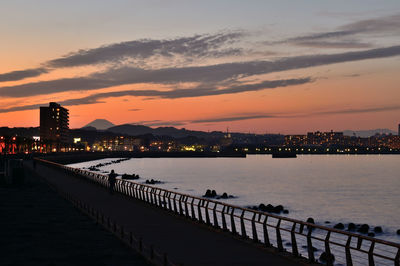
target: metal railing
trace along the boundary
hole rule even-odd
[[[323,226],[281,216],[232,205],[217,201],[176,192],[145,184],[117,179],[115,187],[115,191],[146,202],[153,205],[197,221],[232,233],[246,239],[251,239],[255,242],[266,247],[274,247],[281,251],[287,251],[298,257],[305,257],[311,262],[322,262],[328,265],[389,265],[400,266],[400,244]],[[109,187],[108,176],[66,166],[41,159],[36,159],[41,162],[64,170],[75,175],[81,176],[105,187]]]
[[[83,201],[80,200],[68,193],[56,187],[47,180],[42,178],[43,181],[45,182],[55,191],[61,196],[70,202],[81,211],[96,221],[96,223],[102,225],[105,229],[109,231],[114,235],[121,240],[127,245],[134,250],[144,257],[148,262],[154,265],[165,266],[178,266],[184,264],[179,264],[173,263],[166,253],[160,252],[153,244],[149,244],[144,241],[142,237],[137,236],[130,231],[125,230],[125,228],[121,225],[120,225],[110,217],[103,214],[102,212]],[[49,161],[40,160],[38,161],[49,163]],[[54,166],[56,164],[50,163]]]

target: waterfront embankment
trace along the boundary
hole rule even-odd
[[[115,193],[111,195],[105,188],[93,184],[82,178],[77,178],[62,170],[38,163],[35,171],[60,191],[61,190],[75,198],[79,199],[94,207],[123,226],[125,231],[130,232],[137,236],[142,237],[149,243],[153,243],[154,247],[164,251],[172,261],[189,265],[301,265],[305,260],[292,257],[286,253],[278,253],[270,249],[259,248],[252,244],[234,237],[227,233],[216,232],[208,227],[152,206],[144,202]]]

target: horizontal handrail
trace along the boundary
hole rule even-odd
[[[399,266],[400,256],[400,244],[388,241],[311,223],[295,219],[267,213],[209,199],[203,198],[131,181],[117,179],[115,189],[119,192],[171,211],[213,226],[227,230],[246,238],[252,238],[255,242],[264,244],[266,246],[272,246],[270,235],[275,237],[275,244],[279,251],[284,251],[283,242],[287,241],[292,248],[293,255],[299,256],[297,240],[300,236],[306,239],[301,240],[306,244],[308,259],[312,262],[316,261],[314,256],[315,250],[312,240],[319,241],[324,247],[327,265],[333,265],[331,246],[346,248],[344,253],[346,265],[352,265],[352,259],[358,257],[350,251],[367,254],[368,265],[374,265],[375,257],[393,263],[392,265]],[[36,159],[41,162],[86,177],[108,188],[108,176],[70,167],[41,159]],[[378,253],[379,249],[375,245],[381,245],[392,250],[384,250],[393,256]],[[290,237],[282,238],[282,232],[289,233]],[[336,235],[341,236],[343,243],[339,242]],[[276,224],[267,223],[272,219],[276,220]],[[276,231],[271,235],[270,228]],[[282,223],[289,223],[285,228]],[[326,235],[320,234],[322,230]],[[330,238],[336,238],[336,242]]]
[[[116,236],[142,255],[146,260],[155,265],[166,266],[178,266],[178,264],[171,262],[166,253],[161,254],[158,250],[154,249],[153,245],[144,243],[143,238],[135,236],[132,232],[125,231],[123,226],[118,224],[114,221],[112,221],[110,217],[106,216],[98,210],[86,203],[73,197],[72,195],[57,188],[46,180],[44,180],[48,185],[60,195],[64,198],[72,203],[76,207],[87,215],[94,219],[95,219],[96,223],[100,224]],[[148,254],[146,254],[145,249],[149,250]]]

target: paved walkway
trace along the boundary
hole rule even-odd
[[[117,266],[132,265],[148,265],[141,255],[137,254],[84,214],[80,212],[69,203],[58,195],[45,184],[26,172],[26,183],[19,187],[0,187],[0,265],[79,265],[83,266],[92,265],[113,265]]]
[[[198,225],[181,217],[176,216],[164,210],[149,205],[138,200],[117,194],[110,195],[106,189],[82,179],[74,177],[57,169],[43,165],[37,164],[36,172],[58,188],[89,204],[114,220],[123,225],[126,231],[131,231],[134,235],[142,236],[144,242],[154,244],[155,248],[167,253],[170,259],[175,262],[187,265],[300,265],[297,261],[261,249],[225,234],[214,232],[203,226]]]

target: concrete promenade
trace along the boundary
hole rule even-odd
[[[61,197],[48,186],[42,182],[29,171],[25,171],[25,183],[17,186],[0,184],[0,265],[36,265],[40,266],[49,265],[75,265],[86,266],[91,265],[102,266],[149,265],[141,255],[135,252],[116,238],[108,231],[104,229]]]
[[[300,260],[265,250],[230,236],[226,233],[215,232],[206,227],[178,216],[135,199],[118,194],[110,195],[106,189],[84,180],[70,175],[60,170],[37,163],[36,172],[55,187],[92,206],[124,227],[124,230],[142,238],[145,243],[154,244],[155,248],[168,254],[171,261],[188,265],[305,265]],[[32,168],[32,162],[25,162],[26,167]]]

